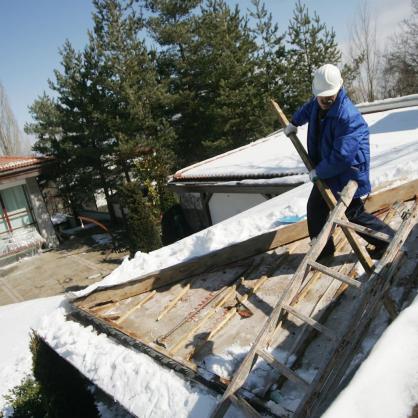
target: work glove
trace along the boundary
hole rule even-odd
[[[289,124],[285,127],[283,133],[284,131],[285,135],[289,137],[290,134],[295,133],[296,135],[297,131],[297,127],[292,124],[293,123],[287,123]]]
[[[312,183],[314,183],[320,178],[317,175],[317,174],[315,169],[314,169],[309,172],[309,178]]]

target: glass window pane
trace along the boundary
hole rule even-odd
[[[26,200],[26,196],[24,192],[23,186],[18,186],[2,190],[1,189],[1,194],[11,225],[13,229],[20,228],[33,223],[33,220]]]

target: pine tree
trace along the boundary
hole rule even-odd
[[[176,130],[177,138],[173,149],[176,155],[183,159],[178,162],[183,165],[198,161],[254,140],[271,131],[272,121],[270,113],[266,112],[267,100],[259,72],[259,61],[257,57],[257,44],[250,30],[247,17],[242,17],[238,6],[232,9],[222,0],[206,0],[198,12],[195,7],[203,2],[194,1],[184,2],[162,1],[152,1],[151,12],[156,13],[149,20],[148,26],[155,40],[160,43],[161,49],[158,58],[161,78],[169,78],[169,90],[172,96],[172,124]]]
[[[285,90],[286,100],[284,107],[291,114],[312,95],[311,91],[314,70],[326,63],[337,64],[341,61],[341,54],[335,39],[336,35],[334,29],[328,29],[324,22],[323,24],[315,11],[312,17],[307,7],[298,0],[295,7],[293,17],[289,24],[287,35],[287,39],[289,46],[287,57],[287,70]]]
[[[89,42],[81,52],[76,52],[68,41],[61,50],[61,71],[55,70],[55,80],[49,84],[58,98],[53,100],[45,96],[37,100],[31,108],[35,122],[27,127],[28,132],[34,133],[39,137],[34,149],[57,158],[63,182],[77,204],[97,190],[102,189],[106,197],[110,215],[114,218],[112,196],[124,179],[129,182],[134,160],[152,147],[168,146],[173,137],[173,131],[164,116],[165,99],[165,87],[159,82],[154,54],[148,51],[140,35],[143,27],[143,20],[132,7],[132,2],[121,3],[117,0],[95,0],[94,26],[89,35]]]
[[[129,182],[119,188],[120,199],[125,216],[126,222],[126,231],[128,238],[130,252],[133,257],[137,251],[148,252],[152,251],[161,247],[161,239],[151,207],[142,194],[142,185],[137,182]]]
[[[254,21],[254,28],[251,30],[255,37],[258,47],[255,55],[257,60],[257,73],[259,81],[259,91],[267,105],[266,112],[266,116],[272,118],[277,128],[279,122],[274,112],[272,112],[269,99],[273,98],[281,104],[285,102],[284,92],[285,90],[286,58],[287,50],[285,44],[285,33],[279,33],[279,28],[277,23],[273,23],[273,19],[272,14],[268,12],[266,7],[262,0],[251,0],[254,10],[250,12],[250,16]]]

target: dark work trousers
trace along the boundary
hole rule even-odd
[[[309,234],[311,239],[317,236],[321,231],[327,220],[330,211],[318,188],[314,185],[310,194],[307,205],[307,219]],[[389,226],[373,215],[366,212],[361,198],[354,198],[345,213],[349,221],[374,230],[379,232],[383,232],[393,237],[394,231]],[[369,243],[373,245],[378,249],[382,249],[386,247],[387,243],[366,235],[358,234]],[[335,245],[331,236],[321,254],[323,256],[332,255],[335,250]]]

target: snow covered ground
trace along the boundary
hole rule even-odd
[[[160,366],[147,356],[122,346],[103,334],[98,335],[94,329],[65,319],[67,303],[58,297],[0,307],[0,325],[2,341],[8,341],[0,349],[0,396],[19,381],[30,368],[30,358],[27,346],[29,329],[34,326],[54,349],[80,370],[90,379],[133,413],[141,417],[207,417],[216,401],[216,396],[200,386],[192,385],[176,374]],[[360,370],[354,380],[332,408],[343,408],[352,401],[350,417],[380,418],[387,415],[385,410],[378,407],[386,393],[397,394],[397,400],[392,402],[391,417],[406,417],[417,398],[418,388],[418,364],[416,352],[418,330],[417,299],[414,305],[396,320],[386,332],[390,337],[384,337]],[[236,216],[171,245],[147,254],[138,252],[132,260],[125,259],[123,263],[101,282],[100,286],[114,285],[250,238],[278,227],[290,216],[303,217],[311,184],[305,184]],[[374,187],[387,185],[388,181],[395,180],[399,183],[418,178],[418,107],[380,113],[380,118],[373,121],[373,113],[368,121],[372,132],[372,182]],[[327,418],[349,416],[331,409]],[[77,295],[87,294],[96,288],[96,283]],[[362,415],[366,397],[371,406],[367,409],[368,413]],[[375,386],[367,386],[368,374],[372,377]],[[393,339],[403,342],[391,349]],[[387,372],[386,378],[379,376],[377,368],[382,373]],[[405,349],[402,353],[393,351],[398,347]],[[406,368],[406,358],[412,362]],[[385,368],[380,367],[381,361],[385,361]],[[239,415],[235,410],[229,416]]]
[[[412,304],[402,312],[396,320],[386,330],[377,342],[369,356],[363,363],[346,389],[342,392],[323,416],[323,418],[371,418],[378,417],[403,418],[410,417],[414,406],[418,404],[418,295]]]

